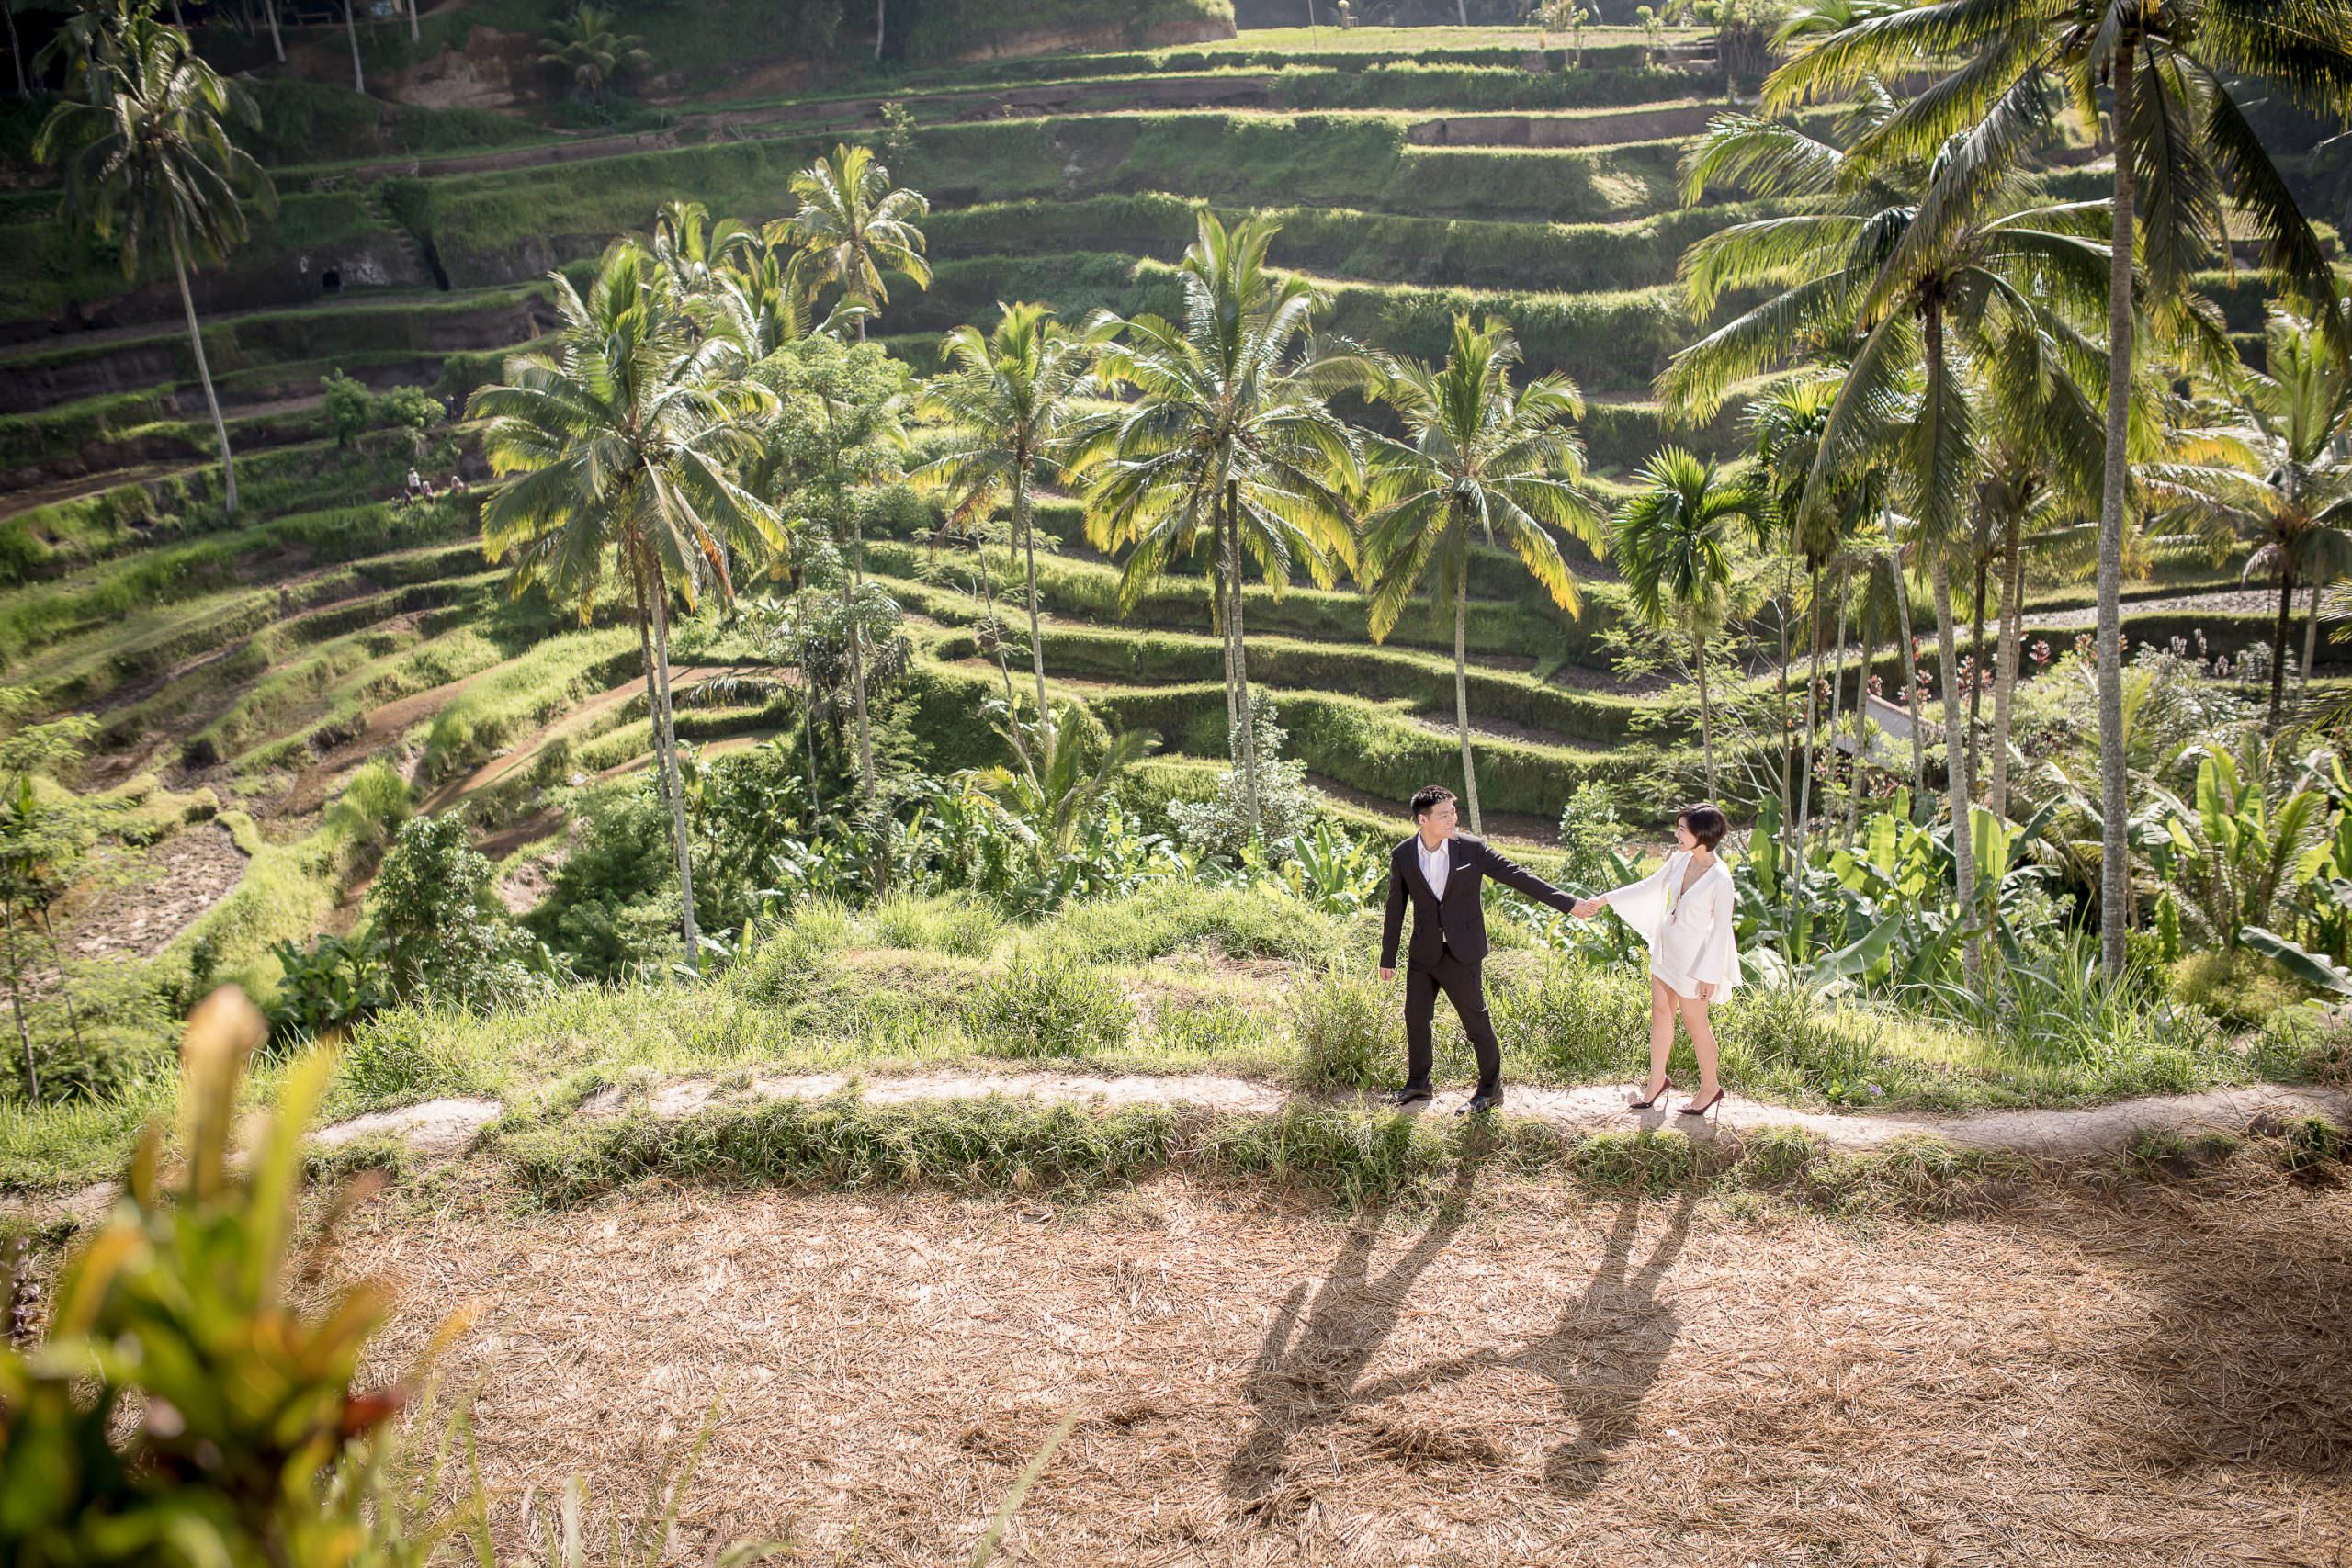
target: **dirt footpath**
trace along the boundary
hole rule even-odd
[[[1783,1210],[1746,1217],[1714,1199],[1600,1199],[1515,1188],[1505,1202],[1473,1166],[1443,1206],[1355,1218],[1232,1199],[1172,1180],[1096,1204],[660,1192],[560,1214],[379,1213],[362,1220],[344,1256],[392,1280],[401,1303],[378,1365],[396,1366],[460,1303],[484,1306],[445,1384],[480,1387],[477,1427],[501,1539],[514,1544],[576,1471],[600,1508],[641,1508],[648,1479],[684,1449],[715,1398],[724,1407],[683,1511],[682,1562],[739,1536],[788,1537],[808,1563],[967,1562],[989,1515],[1066,1416],[1076,1419],[1013,1522],[1006,1562],[1046,1564],[2330,1563],[2352,1559],[2352,1196],[2256,1173],[2228,1196],[2136,1186],[2113,1200],[2034,1188],[2013,1212],[1871,1234]]]

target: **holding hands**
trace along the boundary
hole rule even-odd
[[[1598,897],[1579,899],[1570,911],[1571,918],[1581,919],[1589,919],[1596,915],[1604,905],[1604,900]]]

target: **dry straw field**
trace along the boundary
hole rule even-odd
[[[1471,1158],[1433,1201],[1350,1214],[1173,1177],[1090,1203],[643,1188],[602,1204],[522,1218],[493,1190],[458,1191],[361,1219],[336,1266],[384,1274],[399,1288],[398,1319],[377,1353],[401,1365],[449,1310],[481,1302],[485,1314],[444,1366],[444,1386],[470,1397],[498,1537],[520,1545],[578,1472],[601,1511],[635,1509],[718,1410],[680,1515],[679,1562],[742,1537],[783,1538],[805,1563],[963,1563],[1026,1464],[1045,1454],[998,1561],[1046,1564],[1714,1563],[2333,1564],[2352,1560],[2352,1192],[2290,1179],[2242,1158],[2213,1174],[2118,1179],[2079,1168],[1985,1190],[1945,1217],[1829,1218],[1790,1203],[1698,1192],[1580,1192],[1504,1175]]]

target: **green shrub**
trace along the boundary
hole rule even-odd
[[[2228,1023],[2257,1027],[2275,1013],[2305,1000],[2305,992],[2278,970],[2275,963],[2250,950],[2201,949],[2185,954],[2170,968],[2170,994],[2176,1001],[2205,1010]]]
[[[1285,999],[1297,1055],[1295,1077],[1301,1087],[1311,1089],[1370,1089],[1383,1080],[1392,1055],[1396,997],[1394,991],[1363,970],[1334,964],[1292,987]]]
[[[552,989],[543,948],[514,926],[493,892],[494,872],[487,859],[470,848],[461,811],[413,818],[401,828],[368,895],[372,935],[381,942],[390,986],[402,999],[427,1000],[476,1010],[546,996]]]
[[[372,941],[322,933],[307,949],[288,939],[272,947],[283,972],[266,1011],[274,1034],[283,1037],[312,1038],[351,1024],[391,1003],[392,996],[380,946]]]
[[[414,813],[411,786],[389,760],[378,757],[355,773],[326,816],[326,825],[338,835],[352,852],[370,857],[389,844]]]
[[[444,419],[445,410],[439,400],[424,388],[412,385],[401,385],[390,389],[376,400],[379,422],[389,426],[410,429],[421,433],[428,431]]]
[[[336,368],[320,379],[324,391],[325,424],[337,447],[347,446],[370,426],[373,399],[365,385]]]
[[[1044,944],[1023,944],[1004,971],[983,981],[965,1008],[965,1030],[982,1049],[1011,1057],[1068,1057],[1126,1044],[1136,1022],[1136,1009],[1114,979],[1063,948]]]

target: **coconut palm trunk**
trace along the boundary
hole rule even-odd
[[[1468,575],[1466,566],[1457,585],[1454,624],[1454,676],[1458,731],[1464,784],[1464,797],[1468,807],[1472,834],[1483,834],[1470,732],[1466,694],[1466,615]]]
[[[1707,671],[1707,655],[1702,614],[1696,606],[1691,612],[1693,661],[1700,704],[1702,746],[1708,798],[1711,803],[1719,799],[1718,776],[1713,744],[1712,706]]]
[[[412,43],[421,41],[421,30],[418,11],[418,0],[408,0],[408,6]]]
[[[7,33],[7,44],[15,73],[17,96],[24,98],[30,98],[30,87],[24,67],[24,56],[17,25],[14,18],[14,0],[0,0],[0,15],[5,15]]]
[[[2305,625],[2302,662],[2299,673],[2299,690],[2307,694],[2315,661],[2322,588],[2322,583],[2315,580],[2309,585],[2310,605]]]
[[[1957,660],[1949,563],[1939,552],[1931,566],[1943,698],[1952,849],[1959,916],[1965,929],[1976,919],[1976,881],[1970,811],[1973,799],[1966,707],[1957,697]],[[1981,998],[1982,963],[1978,941],[1973,931],[1964,939],[1962,952],[1963,976],[1969,990]]]
[[[842,603],[848,626],[853,705],[858,744],[862,802],[870,806],[876,793],[876,778],[872,751],[862,631],[857,612],[859,575],[854,567],[843,578]]]
[[[1857,692],[1852,712],[1852,761],[1841,846],[1850,852],[1857,834],[1860,803],[1862,794],[1867,728],[1867,699],[1874,656],[1867,570],[1865,570],[1863,592],[1857,617],[1861,657],[1857,676]]]
[[[2018,673],[2021,636],[2022,556],[2019,518],[2013,509],[2007,523],[1993,722],[1991,775],[1987,805],[1996,817],[2007,818],[2010,779],[2010,756],[2014,695]]]
[[[1241,570],[1242,553],[1238,512],[1238,484],[1228,479],[1226,489],[1226,518],[1230,539],[1230,605],[1228,615],[1228,632],[1235,679],[1235,701],[1238,716],[1238,747],[1243,775],[1245,809],[1251,839],[1257,838],[1262,829],[1260,764],[1247,671],[1244,618],[1244,588]]]
[[[877,63],[884,56],[887,0],[876,0],[876,20],[874,56]],[[864,335],[861,326],[861,341]]]
[[[698,945],[687,821],[678,765],[671,689],[668,631],[667,584],[662,581],[657,570],[646,595],[651,606],[658,689],[655,740],[669,805],[682,893],[682,935],[687,969],[698,973]]]
[[[1804,731],[1802,748],[1803,767],[1798,785],[1794,864],[1802,866],[1809,848],[1810,811],[1817,736],[1819,672],[1823,640],[1820,593],[1821,570],[1818,563],[1809,563],[1809,609],[1807,627],[1808,671],[1804,701]]]
[[[29,1101],[37,1109],[41,1103],[41,1092],[37,1063],[21,1001],[23,986],[14,909],[12,906],[0,911],[0,922],[6,930],[9,967],[10,998],[15,1025],[19,1038]]]
[[[1927,801],[1923,717],[1918,694],[1913,628],[1906,585],[1900,569],[1899,552],[1890,551],[1886,560],[1898,619],[1898,652],[1911,730],[1912,774],[1912,818],[1915,823],[1923,819]]]
[[[1833,585],[1837,614],[1837,635],[1831,664],[1828,716],[1826,729],[1827,740],[1823,792],[1825,818],[1834,819],[1836,808],[1832,790],[1836,773],[1836,740],[1843,710],[1843,684],[1848,639],[1848,585],[1846,570],[1842,561]]]
[[[175,272],[189,334],[193,357],[216,434],[223,472],[225,511],[232,518],[238,511],[238,492],[231,446],[209,369],[196,312],[182,240],[175,227],[169,232]]]
[[[268,20],[272,45],[275,57],[278,62],[283,63],[286,58],[278,16],[279,0],[262,0]]]
[[[652,637],[652,615],[643,570],[632,569],[630,575],[635,595],[636,615],[639,634],[641,664],[648,700],[649,725],[658,739],[660,728],[661,683],[657,671]],[[664,807],[668,806],[670,779],[666,771],[656,768],[657,788]]]
[[[2274,732],[2278,728],[2283,707],[2285,662],[2291,623],[2293,592],[2296,585],[2291,549],[2282,549],[2278,605],[2273,632],[2269,694],[2267,728]]]
[[[2125,933],[2132,911],[2120,608],[2122,544],[2127,481],[2127,435],[2132,358],[2132,253],[2136,223],[2134,172],[2130,133],[2134,115],[2136,39],[2128,21],[2114,47],[2110,143],[2114,151],[2109,309],[2109,357],[2103,483],[2098,540],[2096,646],[2101,782],[2100,918],[2102,973],[2110,983],[2120,979],[2125,965]]]
[[[1984,777],[1980,722],[1986,666],[1985,623],[1989,564],[1989,529],[1980,521],[1973,562],[1974,588],[1967,702],[1968,705],[1967,740],[1969,750],[1969,775],[1972,783]]]
[[[356,25],[355,0],[345,0],[346,28],[355,79],[355,90],[364,95],[366,88]]]
[[[1025,558],[1026,588],[1026,609],[1029,624],[1031,652],[1040,727],[1048,753],[1054,745],[1053,723],[1047,699],[1046,666],[1042,651],[1042,632],[1036,562],[1028,485],[1028,455],[1017,452],[1012,483],[1015,518]]]

